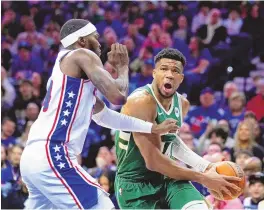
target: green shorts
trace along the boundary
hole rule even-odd
[[[118,177],[116,177],[115,186],[116,197],[120,208],[123,209],[180,209],[186,204],[192,201],[203,201],[204,203],[204,198],[189,181],[179,181],[168,179],[163,180],[162,184],[149,181],[140,182],[136,182]]]

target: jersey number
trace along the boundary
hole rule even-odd
[[[52,88],[53,84],[53,80],[51,80],[51,81],[48,88],[46,95],[43,101],[43,105],[42,103],[43,107],[43,112],[46,112],[48,110],[49,104],[51,97]]]

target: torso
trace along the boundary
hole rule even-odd
[[[116,149],[118,166],[118,170],[117,175],[125,178],[129,177],[134,180],[163,180],[164,176],[156,172],[151,171],[146,168],[145,162],[138,148],[135,143],[134,138],[132,133],[122,132],[124,131],[118,131],[116,135]],[[173,97],[171,107],[169,111],[166,111],[157,99],[150,85],[147,85],[134,91],[135,92],[144,92],[148,94],[152,99],[153,103],[156,103],[156,108],[157,112],[155,120],[158,125],[167,119],[170,118],[177,120],[177,125],[180,127],[182,124],[182,107],[180,95],[177,92]],[[161,150],[164,153],[166,153],[171,142],[177,138],[175,134],[168,134],[162,136],[161,141],[162,139]]]
[[[81,153],[86,135],[90,124],[94,104],[96,100],[95,96],[96,90],[95,86],[88,80],[68,76],[61,71],[60,60],[70,51],[64,50],[59,53],[54,66],[51,77],[49,79],[47,86],[47,93],[44,99],[40,113],[37,120],[35,121],[30,130],[27,144],[39,141],[49,141],[52,143],[60,143],[67,144],[70,151],[76,155]]]

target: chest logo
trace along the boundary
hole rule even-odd
[[[179,118],[180,114],[180,112],[178,108],[179,107],[175,107],[175,111],[174,109],[176,117]]]

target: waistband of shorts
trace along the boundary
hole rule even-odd
[[[163,176],[159,177],[153,177],[135,178],[136,177],[131,178],[123,177],[125,176],[116,175],[116,179],[122,180],[127,182],[136,183],[140,182],[149,183],[156,183],[160,181],[161,182],[165,181],[164,180],[164,177]]]

